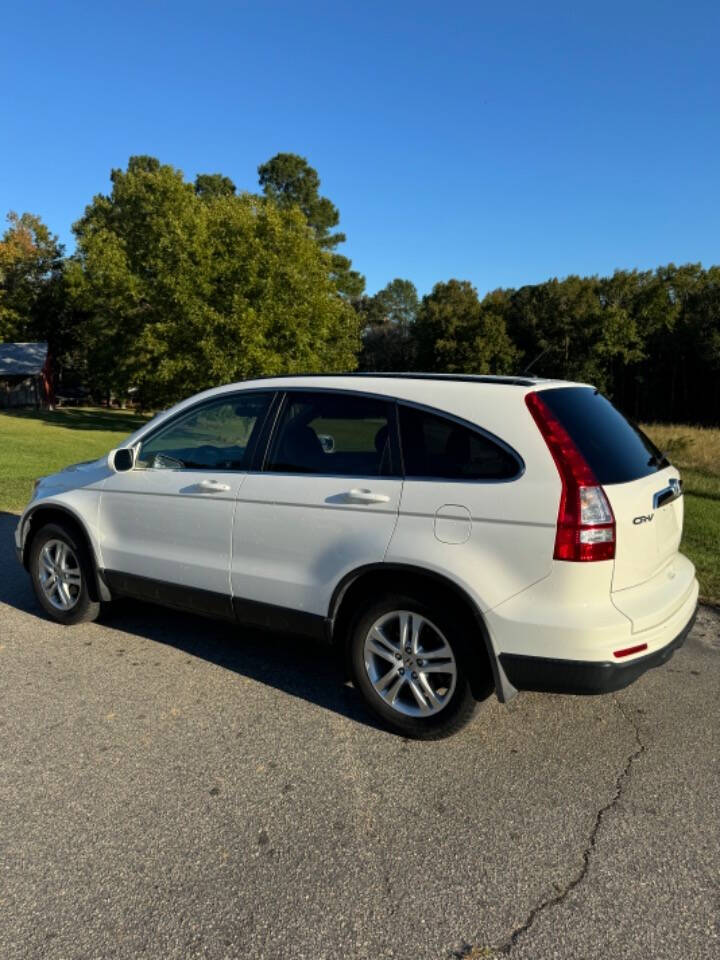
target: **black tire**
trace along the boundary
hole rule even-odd
[[[36,596],[45,613],[53,620],[64,625],[71,625],[95,620],[101,611],[101,604],[90,596],[88,585],[94,583],[94,571],[93,564],[84,543],[71,528],[60,523],[51,523],[41,527],[33,537],[30,548],[29,561],[30,574]],[[68,546],[77,565],[72,568],[78,570],[80,581],[79,587],[72,586],[72,606],[66,610],[61,609],[49,600],[41,581],[42,564],[41,559],[43,549],[50,541],[60,541]]]
[[[349,643],[349,657],[352,679],[371,712],[393,731],[409,738],[428,740],[441,739],[449,736],[468,723],[477,704],[471,689],[470,672],[474,667],[469,654],[467,640],[461,625],[438,605],[427,604],[409,595],[391,594],[359,611],[350,626]],[[372,627],[379,620],[397,611],[406,611],[412,614],[418,614],[438,630],[454,654],[456,673],[454,690],[451,694],[448,686],[447,701],[438,711],[429,716],[408,716],[384,700],[374,687],[366,663],[365,642]],[[406,698],[412,710],[413,698],[408,694]],[[388,661],[388,668],[391,672],[394,664]]]

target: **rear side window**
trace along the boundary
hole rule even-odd
[[[477,480],[508,480],[517,476],[521,468],[519,462],[509,451],[486,435],[447,418],[424,410],[401,405],[399,409],[401,437],[405,476],[409,478],[433,478],[470,481]]]
[[[276,472],[347,476],[386,476],[392,474],[390,439],[391,405],[383,400],[360,396],[336,394],[325,392],[311,393],[288,393],[274,438],[265,469]]]
[[[541,398],[567,431],[600,483],[606,485],[625,483],[647,476],[668,466],[668,462],[654,444],[640,429],[630,422],[601,394],[589,387],[564,387],[538,391]]]

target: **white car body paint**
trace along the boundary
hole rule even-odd
[[[234,596],[290,608],[323,616],[327,615],[334,589],[345,576],[363,565],[383,562],[397,521],[402,485],[400,478],[359,478],[314,476],[263,473],[249,476],[239,494],[233,535],[232,588]],[[350,490],[372,487],[372,493],[387,497],[387,501],[370,504],[351,501]]]
[[[237,495],[247,475],[235,472],[134,469],[126,472],[111,474],[104,482],[100,506],[99,542],[105,568],[220,593],[228,591],[233,517]],[[203,481],[214,481],[229,489],[213,492],[202,488]]]

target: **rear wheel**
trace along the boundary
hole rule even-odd
[[[90,578],[93,574],[91,562],[84,545],[75,533],[61,525],[52,523],[42,527],[33,538],[30,550],[30,573],[37,598],[46,613],[57,622],[68,625],[96,619],[100,611],[100,603],[92,599],[89,592]]]
[[[357,617],[351,631],[350,648],[353,679],[371,710],[387,725],[397,732],[419,739],[438,739],[452,734],[470,720],[476,703],[470,688],[467,651],[461,631],[442,610],[432,608],[409,596],[394,595],[374,604]]]

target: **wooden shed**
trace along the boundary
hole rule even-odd
[[[29,342],[27,343],[0,343],[0,408],[32,407],[38,409],[53,405],[53,387],[52,366],[47,342]]]

